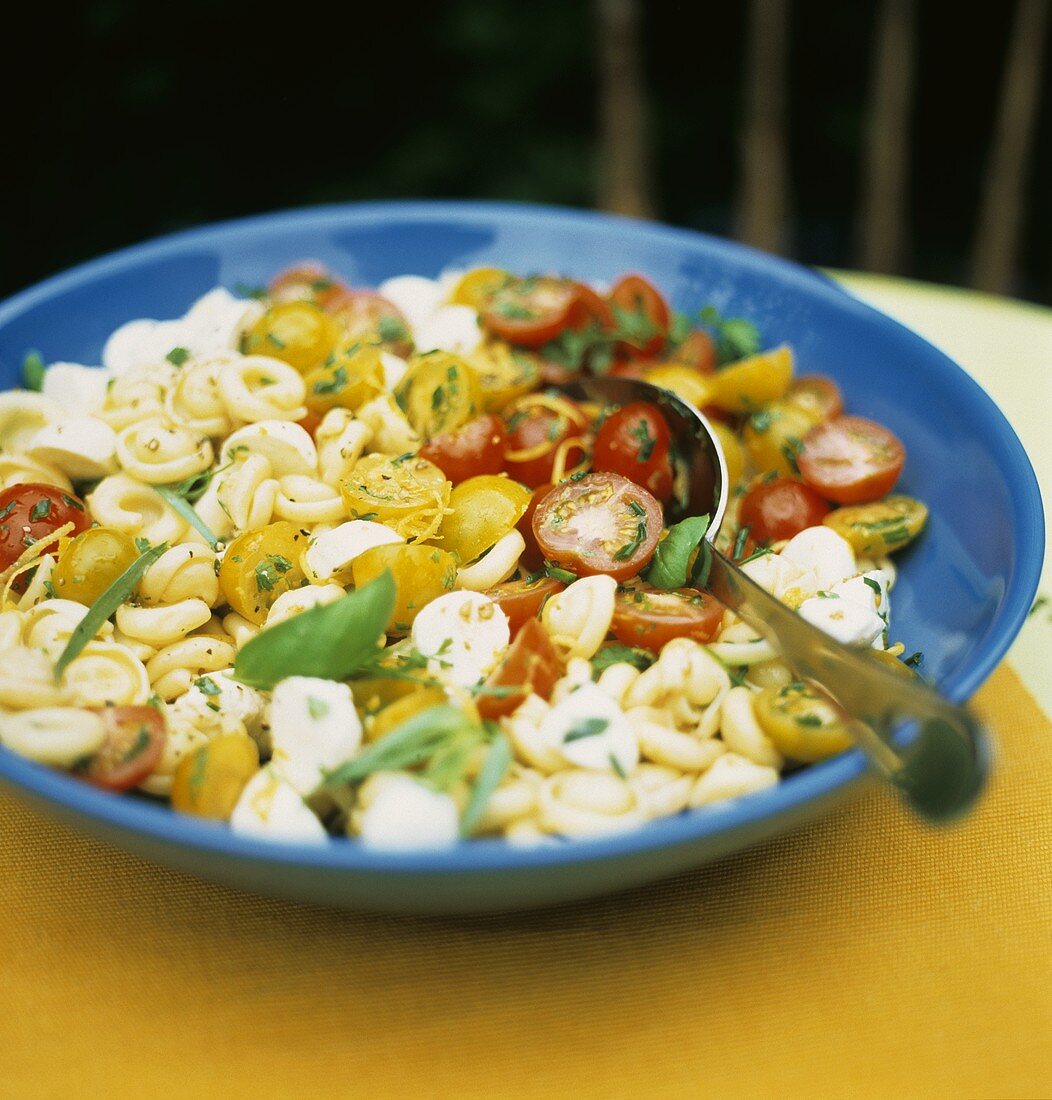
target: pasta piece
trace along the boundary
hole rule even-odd
[[[256,423],[264,421],[298,421],[308,413],[304,402],[307,387],[301,374],[287,363],[267,356],[251,355],[239,357],[221,365],[217,376],[218,390],[228,418],[235,423]]]
[[[63,683],[70,701],[81,707],[96,707],[108,704],[121,705],[144,705],[151,695],[149,676],[143,664],[125,647],[113,642],[90,642],[63,672]]]
[[[680,731],[663,721],[663,713],[648,707],[634,707],[625,712],[630,724],[637,737],[642,755],[654,763],[673,768],[681,772],[701,772],[707,770],[725,750],[724,745],[715,739],[701,739]]]
[[[687,807],[694,780],[691,775],[682,773],[674,767],[667,767],[653,763],[641,763],[631,776],[629,782],[643,807],[648,818],[653,819],[677,814]]]
[[[159,649],[175,642],[209,621],[212,612],[207,602],[197,598],[188,598],[169,605],[150,607],[139,607],[126,603],[121,605],[116,611],[116,625],[125,635]]]
[[[544,774],[550,774],[564,769],[569,766],[553,741],[542,735],[540,729],[541,723],[550,710],[549,704],[535,694],[530,694],[512,715],[502,718],[501,723],[511,742],[517,757]]]
[[[634,666],[624,662],[618,662],[607,667],[600,675],[597,681],[597,687],[620,705],[624,702],[629,690],[638,678],[641,671]]]
[[[144,370],[137,370],[111,380],[102,407],[96,415],[118,432],[141,421],[163,418],[165,414],[165,396],[168,385],[175,379],[175,370],[166,364],[163,368],[149,367]]]
[[[570,657],[591,658],[596,653],[609,631],[613,616],[617,584],[611,576],[599,575],[576,580],[546,602],[540,618],[547,630],[556,649],[566,660]]]
[[[19,597],[17,605],[20,610],[27,610],[39,603],[51,598],[50,590],[55,557],[50,554],[44,554],[39,558],[36,569],[23,594]]]
[[[33,459],[24,454],[0,453],[0,488],[6,489],[16,484],[39,483],[56,486],[68,492],[72,492],[72,485],[69,479],[64,473],[53,466]]]
[[[0,452],[24,452],[40,429],[61,419],[64,411],[57,403],[37,393],[16,390],[0,393]]]
[[[223,463],[238,460],[249,455],[256,455],[266,459],[270,466],[271,476],[278,479],[291,475],[316,476],[318,461],[316,445],[310,434],[300,425],[279,420],[267,420],[247,425],[233,433],[224,441],[221,451]]]
[[[638,792],[627,781],[612,774],[574,769],[550,776],[541,783],[538,798],[537,824],[546,831],[570,837],[598,836],[635,827],[643,823],[647,816]]]
[[[698,643],[686,638],[677,638],[666,644],[654,665],[642,672],[629,688],[622,703],[627,707],[650,706],[667,712],[678,727],[699,730],[707,709],[730,684],[729,676],[725,668]]]
[[[204,471],[213,463],[212,445],[207,438],[184,427],[168,423],[158,418],[131,425],[119,433],[116,444],[117,457],[124,470],[134,477],[151,485],[179,482]]]
[[[220,369],[239,357],[232,351],[195,358],[184,364],[168,389],[164,401],[165,415],[174,423],[181,424],[196,433],[214,438],[225,436],[233,429],[234,423],[220,394],[218,379]]]
[[[166,701],[172,701],[190,689],[194,680],[206,673],[215,672],[231,666],[236,656],[236,646],[230,641],[207,634],[192,634],[159,650],[146,661],[146,668],[153,690]]]
[[[345,409],[335,408],[326,413],[316,431],[318,465],[322,481],[336,487],[347,477],[364,452],[372,437],[371,429]]]
[[[87,498],[87,503],[93,516],[101,525],[114,528],[130,535],[143,538],[153,545],[166,542],[172,545],[181,541],[188,529],[186,521],[176,514],[151,487],[125,474],[118,474],[103,479]]]
[[[51,706],[29,710],[16,714],[0,714],[0,744],[26,758],[52,767],[71,768],[79,761],[90,756],[100,748],[106,735],[104,722],[99,715],[73,707]]]
[[[519,765],[514,765],[502,783],[489,798],[477,824],[476,833],[483,834],[499,833],[516,821],[525,818],[534,813],[538,804],[538,795],[543,776],[536,771]]]
[[[519,531],[513,529],[505,535],[481,558],[473,564],[457,570],[456,587],[460,589],[485,592],[511,577],[517,569],[520,556],[525,549],[525,540]]]
[[[24,646],[15,646],[6,650],[0,663],[0,707],[18,710],[60,706],[66,701],[65,692],[54,680],[52,661],[41,650]]]
[[[139,584],[138,595],[142,604],[149,606],[170,604],[193,598],[201,599],[210,606],[215,606],[219,599],[219,584],[216,572],[217,557],[212,551],[202,546],[191,544],[182,544],[168,550],[146,570]]]
[[[783,757],[761,728],[756,718],[753,703],[753,694],[747,687],[733,687],[723,701],[721,712],[721,734],[724,742],[732,752],[757,764],[778,769],[784,764]]]
[[[270,607],[265,623],[266,628],[275,625],[313,607],[331,603],[345,595],[344,589],[336,584],[327,584],[319,585],[311,584],[281,594]]]
[[[88,613],[88,608],[78,602],[61,599],[50,599],[37,604],[26,612],[23,618],[23,640],[25,644],[44,653],[52,660],[58,660],[75,628]],[[112,638],[113,626],[108,621],[101,624],[95,635],[96,639],[102,640]]]
[[[694,808],[739,797],[775,786],[779,778],[778,771],[773,767],[758,764],[734,753],[728,752],[719,757],[710,769],[697,779],[691,790],[689,805]]]
[[[388,455],[398,455],[419,450],[421,440],[391,396],[383,394],[364,404],[356,411],[357,420],[364,424],[370,431],[372,451]]]
[[[339,523],[347,514],[342,496],[338,489],[322,480],[302,475],[287,475],[279,480],[273,508],[274,515],[279,519],[286,520],[301,526],[322,523]]]

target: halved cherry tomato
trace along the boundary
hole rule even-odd
[[[265,621],[270,608],[281,594],[300,587],[307,582],[300,563],[302,552],[307,548],[309,533],[286,521],[278,521],[240,535],[231,542],[223,558],[218,575],[222,595],[232,609],[255,624],[260,625]]]
[[[327,297],[322,304],[324,309],[343,325],[352,341],[381,344],[387,350],[398,356],[405,358],[412,352],[413,343],[409,327],[405,317],[396,305],[375,291],[351,288],[342,288]]]
[[[806,528],[819,525],[830,510],[830,506],[814,488],[786,477],[756,484],[743,498],[739,514],[739,523],[742,528],[747,527],[756,543],[768,543],[791,538]]]
[[[432,463],[417,455],[391,457],[374,452],[360,458],[340,487],[350,518],[371,518],[392,528],[405,539],[422,541],[435,535],[443,521],[450,498],[451,487],[443,472]]]
[[[555,564],[580,576],[606,574],[620,581],[635,575],[649,562],[657,546],[663,527],[663,516],[660,504],[646,489],[615,473],[597,472],[559,484],[540,501],[533,519],[534,534],[545,557]]]
[[[139,553],[131,536],[117,529],[99,526],[90,528],[63,545],[54,566],[51,577],[52,589],[58,598],[71,600],[89,607],[137,560]]]
[[[305,260],[281,272],[271,280],[268,288],[269,296],[275,304],[291,301],[307,300],[323,306],[333,293],[346,288],[343,283],[332,275],[324,265],[317,261]]]
[[[255,742],[244,732],[231,732],[218,735],[193,752],[182,757],[175,770],[170,797],[173,808],[181,812],[221,821],[228,820],[244,788],[259,769],[259,752]]]
[[[481,267],[469,271],[462,276],[448,298],[451,304],[467,305],[476,310],[480,310],[492,294],[499,290],[513,277],[506,270],[490,267]]]
[[[539,547],[532,526],[533,517],[540,502],[548,492],[554,488],[553,483],[546,483],[535,488],[526,510],[516,525],[516,529],[522,534],[525,542],[525,548],[520,557],[520,565],[529,571],[538,569],[543,565],[544,556]]]
[[[104,719],[105,739],[102,745],[77,773],[91,784],[113,791],[123,791],[136,786],[149,776],[157,766],[163,753],[166,736],[166,724],[163,715],[153,707],[124,705],[91,708]]]
[[[570,309],[568,328],[579,330],[593,323],[603,330],[612,328],[615,323],[614,313],[611,304],[585,283],[575,283],[577,297]]]
[[[686,589],[665,591],[644,585],[617,593],[612,629],[618,641],[627,646],[645,648],[657,654],[667,642],[675,638],[686,637],[705,643],[715,636],[721,625],[725,608],[708,593]]]
[[[242,349],[246,354],[266,356],[284,361],[303,374],[320,364],[329,356],[340,337],[339,327],[329,315],[311,301],[295,300],[273,305],[247,329],[242,339]]]
[[[470,420],[458,428],[435,435],[420,449],[419,454],[441,469],[447,478],[455,484],[477,475],[497,474],[503,469],[506,438],[503,422],[496,415],[486,414]]]
[[[513,713],[531,692],[547,700],[562,671],[561,663],[546,630],[537,619],[529,618],[521,626],[501,662],[485,681],[483,693],[475,701],[481,718],[492,720]],[[505,695],[499,690],[508,688],[520,689]],[[484,689],[498,689],[489,695]]]
[[[625,406],[608,416],[598,431],[593,450],[592,467],[598,471],[612,471],[646,488],[659,500],[665,502],[671,498],[673,486],[673,471],[670,455],[670,430],[659,409],[651,404],[637,402]]]
[[[571,280],[544,276],[521,279],[511,279],[488,296],[483,305],[481,320],[487,329],[510,343],[525,347],[536,348],[555,340],[568,325],[572,308],[579,300],[579,284]]]
[[[68,523],[73,523],[72,536],[90,528],[91,520],[82,501],[74,495],[55,486],[37,483],[19,483],[0,492],[0,570],[6,569],[37,541]],[[23,593],[29,581],[28,574],[23,574],[13,582],[12,589]]]
[[[874,422],[860,417],[843,416],[818,424],[804,437],[802,450],[797,459],[802,477],[827,499],[842,504],[862,503],[878,499],[888,493],[896,483],[905,462],[905,450],[900,440],[889,430]]]
[[[718,360],[716,346],[711,336],[703,330],[694,330],[687,335],[668,357],[671,362],[687,364],[704,374],[710,374],[715,372]]]
[[[567,398],[538,394],[526,396],[513,403],[504,411],[508,437],[505,464],[510,476],[531,488],[554,481],[553,472],[560,455],[560,448],[568,438],[585,438],[589,423],[584,413]],[[585,456],[584,446],[568,446],[563,449],[563,471],[569,471]]]
[[[667,340],[672,315],[663,296],[649,281],[639,275],[627,275],[619,279],[610,291],[609,299],[621,328],[625,328],[624,321],[629,320],[629,327],[633,329],[632,335],[621,342],[631,351],[642,356],[655,355],[662,350]],[[618,311],[622,311],[629,317],[617,317]]]
[[[514,633],[527,621],[536,618],[547,598],[564,589],[565,585],[551,577],[544,575],[533,581],[527,579],[507,581],[490,589],[486,594],[498,604],[508,617],[510,630]]]
[[[461,564],[466,565],[492,548],[501,538],[510,533],[526,510],[530,500],[529,490],[505,476],[482,475],[465,480],[448,495],[448,504],[441,522],[439,541],[443,549],[455,555]]]
[[[818,375],[805,375],[794,379],[786,395],[785,400],[815,414],[818,419],[826,420],[843,415],[843,399],[837,384],[830,378]]]

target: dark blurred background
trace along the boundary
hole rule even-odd
[[[161,233],[209,221],[304,204],[404,196],[497,198],[611,208],[749,241],[812,264],[870,269],[1052,301],[1052,97],[1048,77],[1048,0],[1012,0],[967,18],[958,4],[763,0],[717,6],[625,0],[502,2],[455,0],[442,4],[285,5],[282,9],[195,0],[161,6],[130,0],[92,1],[20,13],[25,28],[9,32],[7,52],[31,61],[34,72],[7,93],[7,213],[0,231],[0,293],[7,293],[80,260]]]

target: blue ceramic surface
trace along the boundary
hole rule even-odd
[[[992,671],[1022,624],[1037,586],[1043,547],[1041,504],[1034,473],[1014,432],[980,387],[941,352],[813,272],[733,244],[694,233],[597,214],[526,206],[471,203],[388,203],[314,209],[254,218],[191,231],[106,256],[36,286],[0,305],[0,385],[12,386],[26,350],[38,349],[46,360],[98,362],[105,336],[129,318],[179,316],[205,290],[265,283],[275,271],[302,258],[319,258],[356,285],[371,285],[396,274],[436,275],[447,267],[498,266],[521,272],[552,271],[604,282],[629,269],[647,274],[685,311],[712,303],[723,313],[753,319],[769,346],[786,340],[795,350],[799,372],[833,375],[844,391],[848,410],[886,423],[905,443],[909,454],[900,489],[928,502],[932,515],[929,532],[900,558],[900,578],[893,595],[893,637],[924,653],[924,669],[952,700],[966,700]],[[337,839],[324,846],[283,845],[235,836],[222,827],[172,813],[160,804],[101,792],[0,750],[0,778],[49,813],[93,835],[184,870],[266,894],[379,910],[431,912],[518,908],[597,895],[675,873],[784,831],[857,790],[866,770],[856,751],[790,776],[771,791],[660,821],[615,837],[520,850],[488,839],[436,854],[380,854]]]

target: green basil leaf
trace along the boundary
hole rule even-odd
[[[200,533],[208,543],[211,548],[215,550],[219,540],[192,506],[185,498],[168,486],[162,485],[153,485],[154,491],[163,498],[170,507]]]
[[[670,527],[666,536],[659,544],[646,576],[647,580],[656,587],[666,590],[682,588],[687,582],[690,557],[702,543],[710,522],[708,514],[686,519]]]
[[[99,596],[73,631],[55,666],[55,680],[59,680],[66,667],[77,657],[103,624],[132,593],[146,570],[167,551],[168,545],[163,543],[144,552]]]
[[[461,819],[460,831],[462,836],[469,836],[475,828],[490,798],[501,782],[512,761],[512,751],[505,735],[499,731],[492,741]]]
[[[386,571],[375,580],[332,603],[311,608],[259,633],[240,650],[235,661],[234,678],[250,686],[269,690],[282,679],[294,675],[309,676],[340,681],[349,677],[377,651],[376,641],[384,631],[394,610],[396,585],[390,572]]]
[[[644,670],[652,665],[656,659],[652,653],[644,649],[614,644],[602,646],[591,659],[593,681],[597,679],[604,670],[614,664],[621,663],[628,663],[639,669]]]

